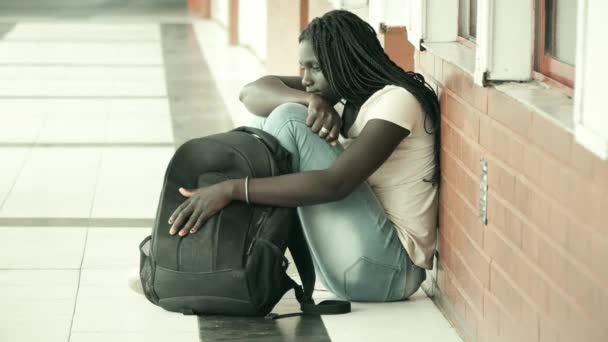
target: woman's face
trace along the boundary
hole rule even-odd
[[[302,40],[299,45],[299,60],[300,66],[303,70],[302,85],[306,88],[306,92],[318,94],[335,103],[339,101],[339,97],[334,92],[322,72],[319,62],[316,57],[313,50],[312,43],[308,40]]]

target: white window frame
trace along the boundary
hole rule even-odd
[[[603,100],[603,90],[608,79],[608,72],[604,60],[608,52],[602,32],[606,31],[605,15],[608,11],[608,3],[604,0],[579,0],[577,23],[577,44],[574,99],[574,120],[576,141],[604,160],[608,160],[608,117]]]
[[[487,81],[531,81],[533,77],[533,60],[535,33],[534,0],[478,0],[477,34],[474,67],[472,73],[474,81],[477,85],[484,86]],[[604,17],[608,10],[608,0],[579,0],[577,26],[577,45],[573,116],[576,141],[604,160],[608,160],[608,115],[605,110],[603,101],[605,85],[608,80],[608,72],[604,60],[608,52],[608,47],[605,43],[606,22]],[[386,22],[388,16],[397,11],[403,14],[394,17],[391,24],[395,26],[405,26],[408,31],[408,39],[418,50],[423,50],[426,43],[445,43],[462,44],[457,41],[458,33],[458,0],[370,0],[370,22]],[[517,18],[517,25],[513,25],[513,18]]]

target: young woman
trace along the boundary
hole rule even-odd
[[[435,249],[439,170],[439,136],[440,116],[437,96],[420,74],[400,69],[384,52],[371,26],[349,11],[336,10],[314,19],[300,36],[299,57],[304,77],[265,76],[242,88],[240,99],[251,112],[262,117],[258,126],[276,137],[292,154],[295,173],[276,177],[232,180],[203,188],[179,191],[188,199],[170,216],[171,234],[195,234],[206,220],[234,200],[245,201],[247,194],[250,202],[268,205],[297,207],[307,241],[310,248],[318,278],[334,294],[352,301],[390,301],[403,300],[415,292],[425,278],[425,269],[432,269],[432,258]],[[334,108],[339,101],[345,106],[341,117]],[[340,132],[346,140],[344,146],[336,141]]]

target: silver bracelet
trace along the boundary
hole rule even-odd
[[[249,206],[250,203],[249,198],[249,194],[248,185],[249,179],[248,175],[245,179],[245,196],[246,202]]]

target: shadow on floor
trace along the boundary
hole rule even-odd
[[[298,341],[315,342],[327,342],[331,341],[323,322],[319,316],[301,316],[282,318],[277,320],[273,320],[255,317],[199,316],[198,320],[199,326],[200,340],[205,342],[210,341],[253,341],[276,342]],[[272,313],[283,314],[300,312],[299,305],[295,299],[283,299],[274,309]]]

